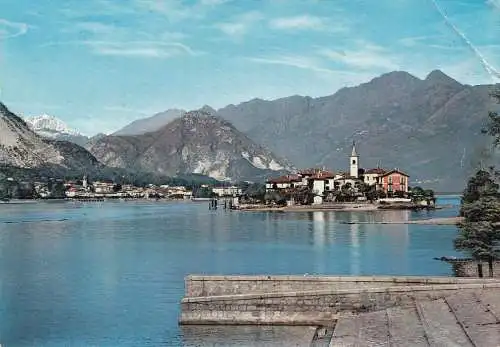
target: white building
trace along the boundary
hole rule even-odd
[[[216,187],[212,188],[213,193],[214,193],[220,197],[231,196],[240,196],[242,193],[242,189],[235,186],[231,186],[229,187]]]
[[[298,175],[284,175],[286,176],[282,176],[275,178],[274,178],[267,180],[266,185],[266,190],[278,190],[282,189],[295,188],[304,185],[302,176]]]

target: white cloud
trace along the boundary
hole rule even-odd
[[[228,23],[220,23],[215,26],[222,31],[224,33],[230,36],[239,36],[243,35],[247,32],[248,26],[246,23],[226,22]]]
[[[275,29],[288,30],[317,30],[334,29],[338,29],[341,27],[335,27],[332,25],[328,25],[326,19],[318,17],[307,15],[299,15],[301,16],[288,17],[284,17],[272,19],[269,23],[270,27]]]
[[[253,62],[262,64],[279,65],[287,66],[302,69],[323,73],[336,73],[337,71],[326,68],[321,66],[318,61],[314,59],[309,57],[295,56],[290,56],[263,57],[251,57],[247,59]]]
[[[49,42],[42,45],[41,47],[60,46],[69,45],[84,46],[89,48],[91,52],[97,55],[118,56],[130,57],[161,58],[167,58],[184,55],[197,56],[205,54],[204,52],[194,50],[182,43],[178,42],[146,41],[110,41],[88,40],[86,41]]]
[[[358,49],[334,50],[327,48],[323,48],[318,51],[318,54],[331,60],[337,62],[353,67],[363,69],[368,69],[381,68],[385,70],[396,70],[400,68],[398,64],[394,60],[391,53],[379,46],[371,44],[365,44],[363,49]]]
[[[182,55],[188,55],[193,56],[201,54],[201,52],[196,52],[186,45],[181,43],[173,42],[168,43],[164,42],[149,41],[121,42],[112,42],[90,41],[85,44],[90,46],[93,52],[100,55],[106,55],[138,57],[165,58]]]
[[[217,28],[225,34],[234,38],[238,38],[246,34],[253,25],[263,19],[263,15],[259,12],[255,11],[250,11],[234,18],[233,20],[216,24],[215,27]]]
[[[9,21],[5,19],[0,19],[0,40],[2,40],[16,37],[21,36],[27,33],[29,26],[25,23],[15,22]]]

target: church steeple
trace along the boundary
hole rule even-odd
[[[356,150],[355,141],[353,140],[352,150],[350,158],[350,176],[354,178],[358,178],[359,176],[359,155],[358,155]]]
[[[352,150],[351,157],[357,157],[358,155],[356,151],[356,147],[354,139],[352,145]]]

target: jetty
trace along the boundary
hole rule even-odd
[[[179,321],[180,325],[225,325],[298,326],[309,327],[306,339],[309,343],[300,345],[313,346],[482,346],[487,347],[500,345],[500,278],[481,278],[378,276],[374,277],[334,276],[202,276],[190,275],[185,278],[185,296],[181,302],[181,312]]]

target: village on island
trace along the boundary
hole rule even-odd
[[[435,199],[433,191],[418,187],[411,189],[409,185],[409,175],[399,168],[387,170],[380,167],[365,169],[360,167],[360,157],[357,151],[355,142],[353,142],[352,149],[349,159],[349,172],[334,172],[330,170],[316,168],[300,170],[296,173],[269,179],[266,183],[266,195],[273,205],[284,205],[288,207],[312,205],[316,208],[344,208],[348,207],[383,208],[418,208],[435,206]]]

